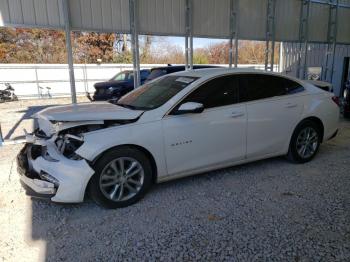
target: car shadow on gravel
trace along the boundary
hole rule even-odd
[[[162,245],[169,232],[184,231],[188,228],[196,228],[200,224],[205,230],[209,230],[218,224],[222,224],[221,233],[225,231],[226,224],[231,218],[239,224],[235,229],[242,234],[255,232],[245,220],[250,214],[252,219],[265,219],[256,210],[263,212],[275,212],[271,215],[283,224],[280,229],[282,233],[288,229],[288,225],[294,223],[294,218],[307,226],[308,220],[292,208],[303,203],[313,203],[313,197],[318,195],[318,191],[313,192],[315,185],[322,185],[319,180],[322,169],[321,164],[330,161],[335,161],[337,154],[347,153],[346,148],[331,146],[334,142],[324,144],[314,161],[301,165],[290,164],[284,157],[279,157],[267,159],[170,181],[155,185],[141,201],[131,206],[115,210],[108,210],[100,207],[87,198],[83,204],[54,204],[46,201],[32,200],[31,234],[32,240],[43,240],[46,244],[46,249],[43,253],[43,260],[49,261],[66,260],[84,261],[99,260],[124,260],[126,255],[134,261],[158,259],[147,259],[140,254],[131,254],[138,249],[131,248],[145,245],[152,248],[152,252],[162,249]],[[298,231],[299,226],[295,226],[300,239],[308,237],[308,233]],[[291,212],[291,218],[286,218],[283,212]],[[253,245],[259,246],[260,241],[251,240]],[[304,207],[303,214],[308,214],[308,209]],[[308,188],[300,181],[310,183]],[[256,228],[262,230],[257,221]],[[341,239],[339,235],[334,235],[336,239]],[[341,139],[334,141],[338,145]],[[152,237],[160,235],[156,240]],[[160,226],[160,231],[154,228]],[[298,248],[303,251],[303,246]]]
[[[25,120],[31,119],[32,115],[46,108],[53,106],[58,106],[56,105],[47,105],[43,106],[30,106],[25,109],[19,110],[15,112],[18,113],[24,113],[19,120],[14,123],[14,124],[7,133],[4,137],[4,139],[10,139],[12,135],[16,132],[17,128],[19,128],[22,122]],[[33,124],[33,129],[35,129],[37,124],[36,125],[36,121],[34,121]],[[12,139],[17,139],[20,137],[16,137]]]
[[[103,246],[104,252],[112,252],[110,240],[103,238],[103,232],[110,231],[111,227],[117,232],[123,230],[118,223],[120,223],[124,226],[134,220],[140,213],[146,216],[151,213],[160,212],[159,207],[165,208],[169,205],[173,209],[185,214],[186,207],[182,207],[182,201],[191,198],[192,194],[197,194],[196,189],[201,187],[204,188],[214,184],[220,185],[223,179],[228,177],[254,176],[255,170],[264,168],[264,165],[269,165],[284,162],[282,157],[255,162],[182,178],[154,185],[145,197],[139,202],[131,206],[125,208],[114,210],[109,210],[98,206],[87,197],[83,203],[77,204],[58,204],[45,200],[33,199],[31,202],[32,214],[31,237],[34,241],[39,240],[46,242],[46,249],[43,253],[43,260],[48,261],[64,260],[72,260],[71,254],[81,254],[81,258],[76,261],[82,261],[92,259],[88,257],[100,251],[94,249],[95,246]],[[207,219],[214,221],[222,219],[210,214]],[[162,214],[163,219],[172,219],[170,213]],[[140,234],[147,232],[147,228],[140,227]],[[111,239],[117,239],[117,236],[112,236]],[[135,235],[138,231],[129,233]],[[167,203],[163,199],[168,197]],[[110,223],[107,221],[115,221]],[[102,233],[98,231],[102,229]],[[111,233],[106,232],[107,235]]]

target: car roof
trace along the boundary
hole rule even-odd
[[[176,72],[171,75],[185,76],[189,76],[201,78],[204,77],[212,77],[233,73],[246,73],[250,74],[252,73],[270,75],[280,76],[295,80],[299,80],[293,77],[287,76],[277,72],[270,72],[263,70],[248,68],[208,68],[204,69],[198,69],[183,71]]]
[[[170,69],[171,70],[183,70],[185,67],[185,65],[174,65],[176,66],[169,65],[171,66],[167,66],[157,67],[151,68],[151,71],[156,70],[166,70]],[[210,65],[193,65],[193,67],[200,68],[220,68],[220,66]]]

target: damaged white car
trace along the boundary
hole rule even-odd
[[[115,104],[104,102],[52,107],[45,109],[34,116],[38,122],[38,129],[32,134],[27,134],[27,143],[18,156],[18,167],[22,183],[29,194],[50,199],[55,202],[73,203],[82,202],[87,192],[99,204],[108,208],[114,208],[127,206],[139,200],[154,183],[265,158],[281,155],[285,155],[292,161],[301,163],[309,161],[315,156],[321,142],[333,137],[337,134],[339,109],[332,94],[305,82],[278,74],[249,70],[206,69],[180,72],[157,79],[137,89],[123,97]]]

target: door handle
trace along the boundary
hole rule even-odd
[[[293,108],[297,107],[297,104],[295,103],[287,103],[285,106],[285,108]]]
[[[244,114],[243,112],[232,112],[230,116],[230,117],[235,118],[245,115]]]

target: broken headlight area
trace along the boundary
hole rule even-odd
[[[66,157],[73,160],[81,160],[82,158],[74,152],[83,144],[84,141],[82,136],[77,136],[69,134],[64,134],[66,135],[60,135],[55,141],[57,147],[60,152]]]
[[[92,125],[87,125],[77,126],[65,129],[59,132],[56,139],[55,138],[55,143],[59,151],[66,157],[73,160],[81,160],[82,158],[74,152],[84,143],[84,139],[83,134],[89,132],[90,132],[101,129],[107,127],[103,124],[90,124]]]

